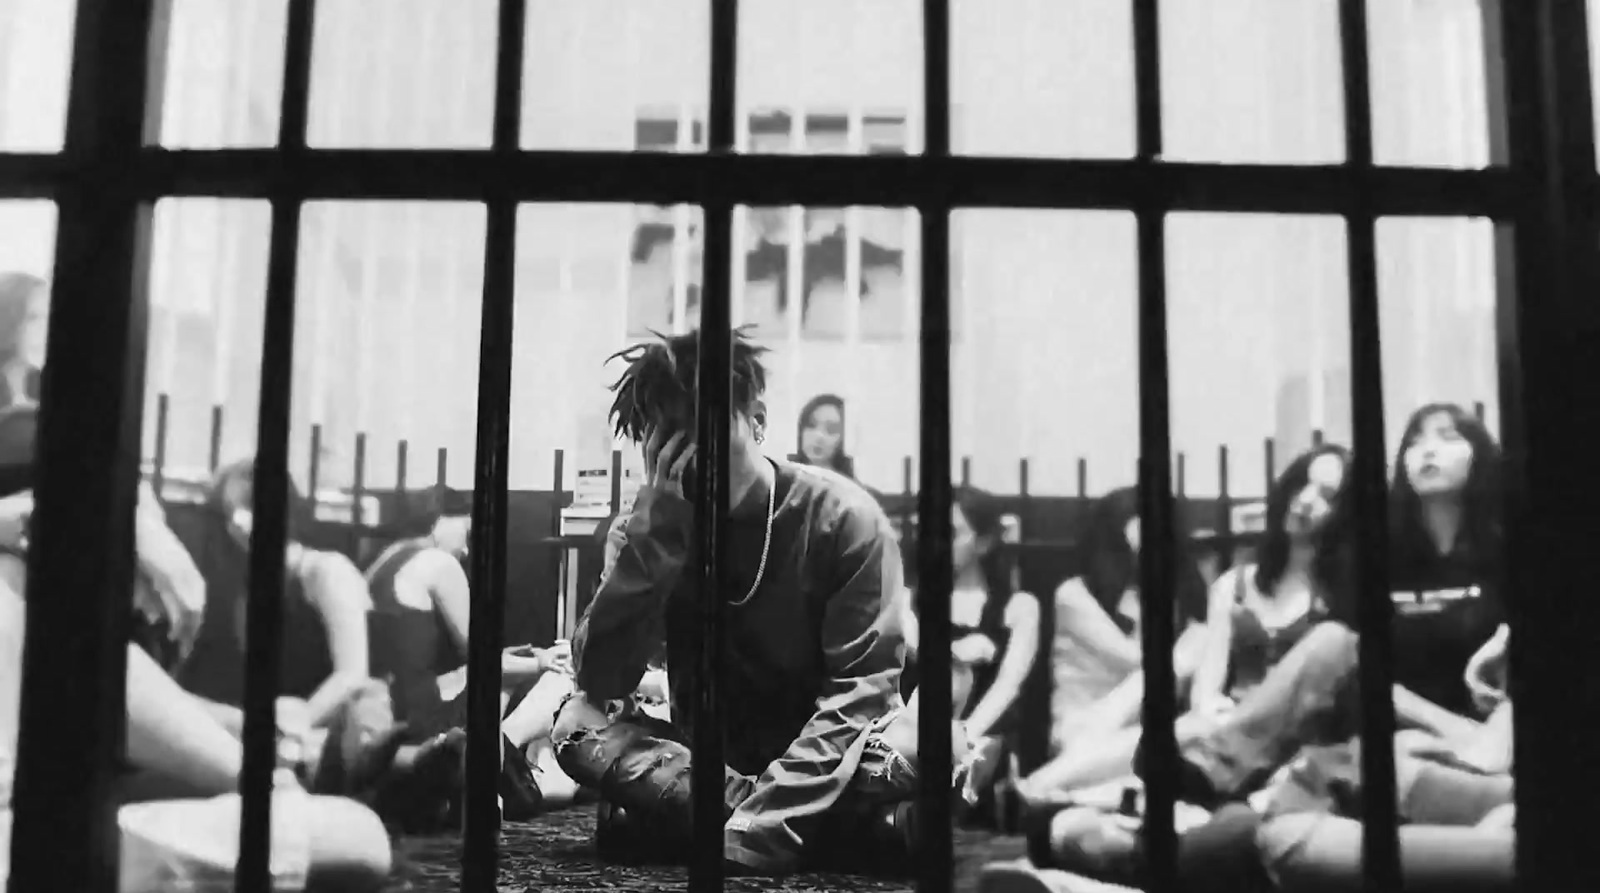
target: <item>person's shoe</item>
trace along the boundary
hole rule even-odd
[[[545,806],[543,793],[524,752],[516,747],[506,738],[503,750],[503,763],[499,786],[499,794],[502,799],[502,818],[507,821],[526,821],[541,813]]]
[[[1197,805],[1208,810],[1214,810],[1229,801],[1232,792],[1220,791],[1205,770],[1180,750],[1178,764],[1178,789],[1176,793],[1176,800]],[[1142,735],[1135,751],[1133,766],[1136,775],[1148,784],[1149,760]]]

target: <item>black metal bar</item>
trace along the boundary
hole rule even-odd
[[[773,206],[797,204],[825,206],[947,204],[956,207],[1067,207],[1125,209],[1146,206],[1180,211],[1343,215],[1358,191],[1375,195],[1375,213],[1391,215],[1512,217],[1521,185],[1511,172],[1384,167],[1359,173],[1342,165],[1268,165],[1167,162],[1148,159],[1035,159],[925,156],[711,155],[701,153],[527,152],[503,158],[485,150],[310,149],[293,167],[272,149],[197,150],[149,148],[130,163],[130,176],[145,197],[180,196],[263,198],[279,192],[311,200],[362,199],[486,201],[499,195],[523,202],[637,202],[662,205],[702,202]],[[70,163],[44,156],[0,156],[0,197],[49,197],[78,174]]]
[[[564,449],[555,449],[553,459],[552,492],[556,495],[558,510],[555,515],[557,530],[553,532],[559,535],[559,509],[562,505],[560,497],[564,490]]]
[[[919,824],[917,890],[921,893],[949,893],[953,888],[953,813],[950,786],[953,757],[950,729],[952,720],[951,595],[953,589],[950,374],[950,207],[947,202],[919,202],[921,230],[920,421],[919,455],[921,476],[918,504],[918,617],[920,626],[919,681],[921,707],[918,724],[920,766],[917,805]],[[941,159],[950,156],[950,10],[948,0],[927,0],[923,3],[925,127],[923,150],[925,159]]]
[[[1186,458],[1184,452],[1180,451],[1176,454],[1175,494],[1180,499],[1186,497]]]
[[[164,493],[165,475],[165,468],[167,456],[167,442],[169,435],[170,400],[168,394],[162,393],[157,398],[155,429],[155,440],[153,453],[151,482],[155,493],[159,496]]]
[[[1270,494],[1277,478],[1275,450],[1275,439],[1267,436],[1264,440],[1264,467],[1265,481],[1264,494]]]
[[[1086,458],[1080,457],[1077,461],[1077,496],[1080,498],[1086,498],[1088,493],[1088,471]]]
[[[1311,442],[1313,447],[1321,447],[1324,443],[1324,432],[1322,428],[1318,427],[1312,430],[1311,435]]]
[[[352,507],[351,517],[354,524],[359,525],[364,522],[363,500],[366,494],[366,472],[367,436],[364,431],[356,434],[354,449],[353,476],[351,491]]]
[[[1485,3],[1486,28],[1502,46],[1505,71],[1504,110],[1509,121],[1508,162],[1531,186],[1514,230],[1501,236],[1515,251],[1501,256],[1516,286],[1499,294],[1500,425],[1508,464],[1506,582],[1511,626],[1509,679],[1516,734],[1517,872],[1520,889],[1600,889],[1600,864],[1582,831],[1592,825],[1583,804],[1600,792],[1600,767],[1594,760],[1594,729],[1600,725],[1600,699],[1589,632],[1600,619],[1600,605],[1568,594],[1581,591],[1599,521],[1586,509],[1600,493],[1600,475],[1574,432],[1600,423],[1600,408],[1575,382],[1593,381],[1600,368],[1594,340],[1600,329],[1600,305],[1596,305],[1595,140],[1587,40],[1591,31],[1582,2],[1499,2]]]
[[[614,449],[612,453],[610,475],[610,509],[613,517],[621,512],[622,492],[622,451]]]
[[[318,502],[318,495],[320,491],[320,472],[323,449],[323,431],[321,423],[313,423],[310,432],[310,451],[308,464],[306,497],[309,503],[314,509]]]
[[[462,863],[462,893],[492,893],[497,892],[501,814],[498,803],[498,782],[502,765],[500,722],[501,659],[506,591],[509,450],[515,304],[517,201],[503,195],[488,202],[479,357],[476,454],[471,539],[469,558],[475,604],[469,619],[467,706],[467,742]],[[517,153],[521,119],[523,58],[525,50],[526,0],[500,0],[493,127],[493,157],[512,157]]]
[[[961,486],[965,487],[970,486],[971,478],[971,458],[968,456],[963,456],[961,460],[961,466],[960,478]]]
[[[242,796],[236,888],[241,893],[269,893],[273,886],[271,867],[271,799],[276,758],[276,701],[281,660],[282,596],[285,588],[290,479],[288,467],[295,326],[295,283],[300,235],[301,200],[293,195],[273,195],[264,317],[260,395],[253,486],[253,521],[250,540],[244,699]],[[315,0],[289,0],[284,78],[277,148],[291,166],[305,144],[315,6]],[[316,499],[314,488],[309,492],[313,507]]]
[[[1482,400],[1473,402],[1473,412],[1474,416],[1478,421],[1482,422],[1486,420],[1486,409],[1485,404]]]
[[[1228,446],[1224,444],[1218,447],[1218,499],[1216,529],[1218,534],[1219,573],[1232,567],[1234,559],[1234,548],[1232,544],[1232,510],[1230,488],[1230,459]]]
[[[409,444],[407,440],[403,439],[397,443],[396,460],[396,474],[395,493],[406,493],[409,452]]]
[[[1396,723],[1392,691],[1394,671],[1391,631],[1393,607],[1388,579],[1387,471],[1375,222],[1370,195],[1357,194],[1347,220],[1348,230],[1350,357],[1353,422],[1353,472],[1352,503],[1358,525],[1357,573],[1362,732],[1368,742],[1392,742]],[[1384,806],[1364,811],[1362,829],[1363,876],[1368,889],[1402,891],[1397,810],[1394,748],[1387,746],[1362,747],[1361,765],[1365,802]],[[1373,162],[1371,96],[1369,78],[1367,0],[1340,0],[1339,11],[1347,163],[1355,170],[1370,170]]]
[[[134,564],[134,515],[138,485],[148,321],[151,210],[124,175],[142,143],[154,140],[162,89],[169,6],[149,0],[81,0],[77,7],[64,154],[81,176],[61,188],[47,352],[58,360],[44,367],[34,478],[36,500],[27,565],[29,591],[50,596],[28,599],[22,661],[16,772],[14,776],[11,889],[109,893],[118,889],[118,821],[114,784],[124,744],[126,648]]]
[[[1177,890],[1177,838],[1175,820],[1179,757],[1175,735],[1177,690],[1172,657],[1176,635],[1173,602],[1173,558],[1177,545],[1172,492],[1169,369],[1167,350],[1165,268],[1165,217],[1163,208],[1148,204],[1137,208],[1139,267],[1139,351],[1140,449],[1139,502],[1142,546],[1138,553],[1145,687],[1142,709],[1142,746],[1148,763],[1145,771],[1146,801],[1142,832],[1149,872],[1145,889],[1165,893]],[[1134,0],[1133,15],[1137,158],[1154,162],[1162,156],[1163,144],[1158,0]]]
[[[915,493],[914,461],[911,456],[904,456],[902,462],[902,494],[909,497]]]
[[[436,486],[442,488],[447,486],[448,474],[448,448],[444,447],[438,447],[436,455]]]
[[[210,446],[208,455],[209,471],[214,472],[220,467],[223,441],[224,408],[220,405],[213,405],[211,412],[210,435]]]

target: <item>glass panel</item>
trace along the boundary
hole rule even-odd
[[[1372,111],[1375,161],[1380,164],[1454,168],[1482,168],[1489,164],[1484,28],[1484,15],[1499,15],[1498,7],[1475,0],[1440,0],[1396,2],[1389,0],[1371,0],[1367,2],[1372,93],[1375,101]]]
[[[705,0],[659,0],[643,4],[629,0],[534,0],[528,4],[521,144],[528,149],[579,149],[625,151],[705,151],[704,123],[709,94],[709,3]]]
[[[161,130],[161,145],[177,148],[267,147],[276,143],[281,101],[288,3],[284,0],[235,0],[226,4],[201,0],[177,0],[172,6]]]
[[[1337,6],[1333,0],[1230,0],[1197,4],[1179,1],[1161,3],[1161,61],[1165,156],[1168,160],[1294,164],[1337,163],[1345,158]]]
[[[956,555],[959,592],[951,608],[957,625],[978,626],[975,613],[996,598],[1026,606],[1026,593],[1042,596],[1077,591],[1090,556],[1098,509],[1108,508],[1134,484],[1139,446],[1137,320],[1138,264],[1134,215],[1121,211],[963,210],[952,216],[952,288],[962,295],[960,321],[968,330],[952,356],[952,446],[955,480],[972,488],[961,492]],[[1039,631],[1050,638],[1049,688],[1038,691],[1027,685],[1017,696],[1014,745],[1024,773],[1031,773],[1045,756],[1060,757],[1058,781],[1069,787],[1091,787],[1125,774],[1097,775],[1093,764],[1076,759],[1112,730],[1091,731],[1088,723],[1096,697],[1120,683],[1122,676],[1090,679],[1069,604],[1056,611],[1057,628]],[[988,721],[996,704],[986,693],[971,704],[980,725]],[[1054,787],[1051,770],[1028,779],[1042,790]],[[1020,462],[1029,461],[1025,498]],[[984,554],[969,546],[987,545],[994,550]],[[983,644],[969,640],[958,652]],[[1107,522],[1121,537],[1122,523]],[[1048,741],[1047,754],[1034,749]]]
[[[1135,151],[1132,5],[1126,0],[957,0],[952,5],[952,36],[953,150],[961,154],[1048,157],[1126,158]]]
[[[482,148],[491,144],[497,21],[496,0],[391,0],[378,8],[362,0],[325,0],[317,6],[307,143],[313,146],[335,148]]]
[[[1219,446],[1229,447],[1229,496],[1260,500],[1267,495],[1268,483],[1311,446],[1318,432],[1329,443],[1349,446],[1351,438],[1346,242],[1342,224],[1335,218],[1276,215],[1174,214],[1168,222],[1168,319],[1173,445],[1185,458],[1186,494],[1205,499],[1220,493]],[[1273,440],[1273,468],[1269,471],[1265,440]]]
[[[869,4],[844,0],[812,0],[802,2],[748,4],[740,8],[738,65],[739,149],[749,152],[807,152],[815,154],[855,154],[920,151],[922,94],[921,4],[910,0],[878,0]]]
[[[0,0],[0,152],[60,152],[64,141],[76,0]]]

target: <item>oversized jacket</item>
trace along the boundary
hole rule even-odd
[[[767,522],[767,490],[758,486],[730,513],[725,555],[729,558],[724,675],[716,687],[724,720],[724,752],[729,769],[752,780],[728,803],[732,813],[724,829],[727,858],[766,872],[794,868],[825,813],[839,802],[857,768],[868,731],[901,705],[899,683],[906,656],[901,614],[896,597],[901,587],[902,566],[893,530],[879,503],[857,484],[824,469],[775,461],[775,510],[765,572],[753,593]],[[578,686],[595,701],[628,696],[665,638],[672,689],[672,718],[685,733],[692,727],[695,599],[688,563],[694,554],[693,507],[686,499],[644,488],[633,508],[612,526],[600,586],[573,636]]]

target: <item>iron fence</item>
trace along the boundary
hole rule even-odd
[[[1559,396],[1600,376],[1592,339],[1600,330],[1593,294],[1596,178],[1585,4],[1579,0],[1484,0],[1495,165],[1473,172],[1373,166],[1364,3],[1340,0],[1347,160],[1339,165],[1172,164],[1163,159],[1157,0],[1134,0],[1138,153],[1124,161],[952,158],[949,149],[949,3],[925,2],[926,132],[921,156],[747,156],[733,152],[737,2],[713,0],[709,151],[702,155],[519,151],[517,141],[525,0],[500,3],[493,147],[485,150],[320,150],[304,141],[315,0],[291,0],[278,146],[272,149],[200,151],[156,147],[170,4],[161,0],[80,0],[66,138],[61,154],[0,155],[0,196],[55,199],[61,208],[49,353],[96,360],[52,363],[44,372],[29,590],[55,595],[29,601],[27,648],[15,799],[14,890],[110,891],[116,887],[116,820],[111,784],[124,724],[124,609],[129,600],[144,371],[151,203],[168,195],[267,198],[273,207],[256,473],[239,889],[266,892],[276,669],[289,465],[288,433],[298,222],[304,201],[335,198],[472,200],[488,204],[471,580],[481,606],[471,619],[469,748],[463,885],[474,893],[496,888],[498,637],[504,590],[513,234],[517,202],[608,201],[702,204],[707,232],[701,329],[728,331],[731,218],[734,204],[915,206],[922,216],[922,429],[918,540],[924,691],[921,891],[951,888],[949,697],[950,596],[949,215],[953,207],[1116,208],[1136,213],[1139,233],[1141,577],[1149,771],[1145,833],[1154,891],[1178,890],[1173,810],[1177,765],[1170,595],[1175,536],[1172,465],[1170,440],[1165,329],[1164,215],[1177,210],[1334,214],[1348,224],[1357,501],[1365,532],[1361,550],[1363,719],[1368,736],[1393,729],[1383,531],[1384,443],[1373,227],[1379,215],[1479,215],[1501,224],[1501,397],[1506,445],[1516,477],[1509,511],[1513,694],[1518,703],[1519,874],[1525,889],[1600,889],[1584,805],[1600,799],[1600,769],[1590,757],[1600,707],[1584,672],[1600,607],[1557,597],[1590,583],[1581,556],[1600,531],[1592,509],[1600,482],[1572,427],[1599,420],[1594,402]],[[697,502],[704,560],[693,571],[715,589],[726,455],[728,341],[704,339],[698,416],[704,489]],[[700,626],[695,788],[720,791],[716,699],[722,600],[710,597]],[[1367,809],[1363,845],[1368,889],[1402,889],[1395,813]],[[722,889],[719,796],[700,796],[689,889]],[[1392,750],[1364,748],[1367,802],[1393,803]]]

